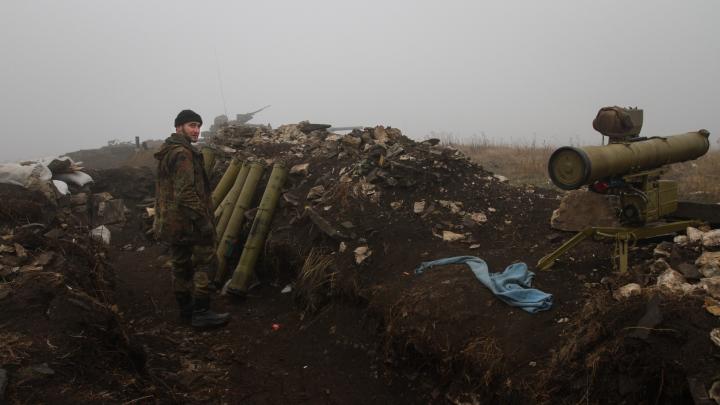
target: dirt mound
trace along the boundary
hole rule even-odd
[[[23,398],[55,402],[79,402],[120,400],[115,394],[104,390],[113,390],[131,380],[144,366],[144,351],[133,344],[116,312],[112,292],[112,273],[102,258],[102,254],[84,235],[66,234],[52,238],[41,237],[37,247],[23,246],[12,234],[3,236],[4,243],[13,243],[13,252],[6,251],[1,257],[0,300],[2,304],[0,342],[0,363],[10,376],[6,396],[10,403]],[[44,385],[42,398],[34,396],[38,384]]]
[[[18,185],[8,184],[0,184],[0,213],[0,225],[9,225],[9,226],[40,222],[43,223],[48,223],[53,220],[57,210],[57,206],[56,202],[49,200],[47,196],[42,192],[38,190],[30,190]]]
[[[703,300],[697,297],[680,297],[657,293],[650,293],[622,302],[613,301],[608,295],[595,297],[586,304],[581,317],[573,321],[571,333],[555,354],[540,387],[545,403],[557,403],[557,398],[564,398],[564,403],[691,403],[705,393],[694,392],[696,385],[715,379],[720,362],[714,354],[718,350],[709,338],[709,331],[717,326],[717,318],[702,310]]]

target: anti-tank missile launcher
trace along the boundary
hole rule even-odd
[[[587,185],[591,191],[609,195],[611,203],[617,210],[622,224],[642,224],[657,220],[675,211],[677,207],[677,182],[660,178],[669,164],[697,159],[709,150],[709,132],[705,130],[670,136],[645,138],[638,136],[642,125],[642,110],[613,107],[601,110],[594,122],[594,127],[610,138],[610,144],[602,146],[572,147],[561,147],[551,155],[548,165],[549,176],[555,185],[566,190],[574,190]],[[623,131],[622,122],[626,123]]]
[[[539,261],[537,267],[545,269],[550,267],[556,258],[588,236],[611,237],[624,242],[623,246],[618,246],[621,272],[627,268],[627,242],[657,236],[683,229],[698,221],[687,221],[649,225],[675,212],[678,206],[678,190],[676,181],[660,179],[670,164],[696,159],[704,155],[709,149],[709,132],[705,130],[663,137],[639,137],[643,120],[643,111],[636,108],[607,107],[600,110],[592,126],[609,139],[609,144],[600,146],[572,147],[567,146],[557,149],[551,156],[548,163],[549,177],[557,187],[567,190],[573,190],[588,186],[588,191],[604,194],[615,211],[619,221],[625,227],[609,228],[588,228],[576,235],[557,250]]]

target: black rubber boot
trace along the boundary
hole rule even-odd
[[[175,295],[179,308],[179,314],[181,321],[188,322],[191,320],[193,313],[193,302],[191,294],[185,293],[176,292]]]
[[[191,326],[198,329],[207,328],[218,327],[226,325],[230,319],[230,315],[227,313],[217,313],[209,309],[209,297],[195,298],[194,309],[191,320]]]

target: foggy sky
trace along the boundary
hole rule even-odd
[[[155,1],[5,0],[0,5],[4,20],[0,27],[0,89],[2,93],[0,113],[5,141],[0,151],[0,161],[13,161],[105,145],[108,140],[161,139],[173,131],[172,121],[179,110],[190,107],[202,115],[207,125],[227,108],[229,117],[272,104],[251,122],[278,125],[306,120],[337,125],[389,125],[418,140],[435,131],[466,139],[482,134],[496,141],[597,144],[601,138],[590,125],[599,107],[607,105],[639,106],[645,109],[644,135],[663,135],[707,128],[715,145],[720,134],[720,2],[714,0],[681,2],[675,1],[410,1]],[[220,77],[226,105],[222,102]]]

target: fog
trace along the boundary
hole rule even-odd
[[[172,121],[179,110],[189,107],[202,115],[207,127],[215,116],[226,112],[230,117],[272,104],[251,122],[278,125],[306,120],[340,126],[384,124],[398,128],[416,140],[440,133],[467,140],[483,135],[492,142],[599,143],[601,136],[592,130],[591,122],[599,108],[606,105],[638,106],[645,109],[644,135],[663,135],[707,128],[715,144],[720,130],[720,27],[720,2],[714,1],[490,1],[242,1],[3,1],[0,6],[4,21],[0,28],[2,106],[0,110],[5,139],[0,161],[12,161],[107,145],[107,140],[162,139],[172,132]]]

